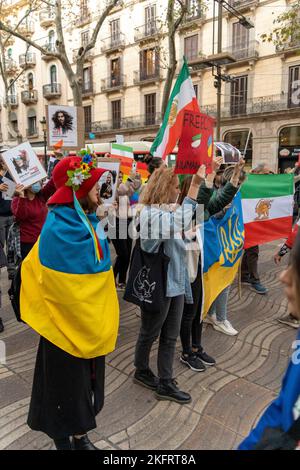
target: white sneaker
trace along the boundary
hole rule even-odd
[[[203,322],[209,324],[214,325],[217,320],[216,319],[216,315],[215,313],[211,315],[206,315],[205,320],[204,318]]]
[[[225,322],[220,322],[216,320],[213,324],[213,328],[218,331],[231,336],[234,336],[238,334],[238,331],[233,328],[231,324],[228,320],[223,321]]]

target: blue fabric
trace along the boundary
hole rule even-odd
[[[48,215],[40,236],[39,247],[39,256],[41,264],[46,267],[57,271],[72,274],[90,274],[109,271],[111,266],[109,246],[104,233],[95,214],[87,215],[97,233],[103,252],[103,259],[99,262],[95,263],[94,248],[94,244],[90,233],[81,220],[75,209],[67,206],[61,206],[57,205],[49,211]],[[58,248],[60,252],[57,252]]]
[[[287,371],[283,380],[280,394],[276,400],[267,408],[257,425],[251,432],[247,438],[239,445],[238,450],[253,450],[257,442],[259,442],[266,427],[279,428],[286,432],[292,425],[294,421],[293,408],[300,398],[300,331],[298,331],[298,346],[293,355],[294,360],[290,361]]]

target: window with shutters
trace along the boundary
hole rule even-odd
[[[235,81],[231,82],[231,98],[230,107],[232,116],[238,115],[242,115],[246,114],[247,108],[248,76],[241,76],[239,77],[235,77]]]
[[[198,85],[196,84],[197,85],[193,85],[196,97],[197,101],[198,99]]]
[[[112,87],[121,85],[121,59],[120,57],[112,60],[111,61],[111,85]]]
[[[159,72],[159,61],[158,52],[156,48],[152,48],[150,49],[146,49],[140,52],[140,79],[143,80],[150,78],[152,78],[158,76]]]
[[[116,20],[111,21],[110,26],[111,37],[111,41],[112,45],[119,44],[120,38],[120,19],[116,19]]]
[[[153,93],[145,95],[145,124],[148,125],[153,125],[155,124],[156,112],[156,93]]]
[[[184,54],[188,62],[189,61],[197,59],[198,55],[198,34],[192,36],[184,38]]]
[[[92,116],[92,106],[85,106],[84,109],[84,116],[85,132],[91,132]]]
[[[150,5],[145,8],[145,35],[147,36],[156,33],[156,5]]]
[[[82,89],[83,93],[93,92],[92,72],[92,68],[91,66],[83,69],[83,80]]]
[[[289,72],[288,99],[288,106],[289,108],[293,108],[300,107],[300,65],[298,65],[289,68]]]
[[[88,30],[81,32],[81,45],[82,47],[86,47],[88,45],[89,41],[89,30]]]
[[[121,126],[121,100],[116,100],[111,102],[112,110],[112,125],[113,129],[119,129]]]
[[[88,9],[88,0],[80,0],[80,15],[82,18],[86,18],[87,17],[89,12]]]
[[[246,28],[238,22],[234,23],[233,22],[232,39],[232,49],[234,53],[235,58],[238,60],[238,59],[242,59],[248,57],[249,47],[249,29]]]
[[[36,134],[37,133],[36,120],[36,114],[35,110],[31,109],[28,112],[28,127],[27,134],[28,136],[32,136]]]

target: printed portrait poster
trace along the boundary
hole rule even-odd
[[[238,163],[241,158],[241,152],[231,144],[223,142],[217,142],[216,141],[215,146],[217,149],[217,156],[222,156],[224,165],[225,164],[234,164]]]
[[[62,140],[64,149],[75,149],[83,147],[84,141],[84,130],[82,127],[81,109],[76,107],[56,105],[49,105],[47,109],[48,143],[49,148],[53,148],[56,143]]]
[[[182,132],[179,143],[175,171],[176,174],[196,174],[200,165],[205,164],[207,169],[207,173],[211,173],[212,169],[213,149],[213,133],[215,121],[212,117],[202,113],[191,111],[186,111],[184,114]]]
[[[103,204],[106,206],[113,204],[115,201],[118,182],[119,171],[120,167],[120,161],[116,159],[109,158],[98,158],[98,168],[104,169],[106,170],[100,178],[99,181],[99,195],[101,199]]]
[[[34,183],[42,180],[47,176],[46,172],[29,142],[25,142],[1,154],[2,158],[6,164],[11,175],[16,184],[22,184],[26,188],[30,186]]]

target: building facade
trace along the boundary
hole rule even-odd
[[[274,16],[283,12],[290,4],[290,0],[228,0],[229,3],[253,23],[254,28],[246,29],[234,15],[225,10],[223,16],[222,50],[233,57],[234,61],[223,66],[223,72],[235,79],[223,84],[222,95],[221,138],[244,151],[247,143],[246,157],[250,166],[264,161],[275,170],[294,165],[300,153],[300,89],[300,44],[293,40],[279,48],[261,39],[262,34],[272,30]],[[95,136],[94,142],[109,142],[114,140],[116,134],[123,134],[126,141],[153,140],[161,122],[161,106],[165,81],[168,52],[168,39],[165,27],[167,0],[126,0],[114,9],[102,25],[95,47],[89,54],[85,63],[83,75],[83,103],[85,120],[86,142],[92,132]],[[7,121],[35,146],[41,146],[43,139],[42,130],[39,122],[45,114],[45,104],[72,104],[72,94],[61,65],[55,58],[43,57],[40,52],[32,48],[27,49],[25,43],[19,39],[9,38],[11,43],[5,46],[8,68],[12,77],[23,68],[24,72],[12,87],[10,100],[12,109],[9,116],[2,102],[1,119],[1,131],[2,145],[16,145],[8,133]],[[216,92],[212,68],[205,64],[205,58],[214,56],[217,49],[217,30],[214,26],[213,16],[214,0],[208,0],[205,9],[199,9],[193,0],[187,0],[189,12],[184,19],[176,35],[176,47],[179,73],[183,54],[187,58],[201,111],[216,115]],[[64,20],[65,41],[69,59],[73,61],[80,48],[89,40],[101,11],[97,11],[98,2],[91,0],[81,0]],[[24,26],[28,35],[51,51],[55,49],[55,14],[50,10],[41,10],[33,13]],[[10,1],[7,5],[7,13],[14,22],[26,9],[26,0]]]

